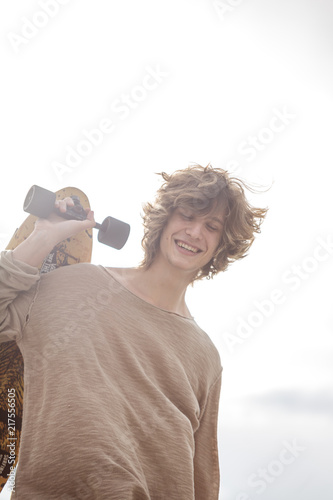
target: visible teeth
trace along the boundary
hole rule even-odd
[[[186,249],[195,253],[199,252],[198,251],[198,249],[196,249],[182,242],[179,242],[178,240],[177,245]]]

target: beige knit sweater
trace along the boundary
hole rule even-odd
[[[78,499],[101,500],[218,500],[219,472],[217,441],[217,423],[222,370],[219,353],[206,333],[191,319],[161,309],[136,296],[116,280],[110,269],[90,264],[80,264],[64,267],[40,276],[37,269],[15,259],[11,252],[2,252],[0,263],[0,341],[16,340],[24,358],[24,408],[22,438],[13,500],[71,500]]]

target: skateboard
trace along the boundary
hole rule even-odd
[[[0,343],[0,492],[1,492],[18,460],[22,426],[24,383],[24,365],[22,355],[15,341]],[[34,224],[38,217],[47,218],[53,211],[57,212],[54,205],[55,200],[67,197],[72,197],[75,206],[67,208],[66,214],[58,212],[63,218],[83,220],[87,217],[85,209],[90,208],[88,197],[77,188],[69,187],[60,190],[54,193],[35,185],[29,190],[24,202],[23,209],[30,214],[16,231],[5,250],[13,250],[30,235],[34,228]],[[39,266],[40,273],[46,273],[62,266],[71,265],[81,262],[90,262],[92,253],[92,228],[81,232],[74,236],[58,243]],[[130,225],[108,216],[101,224],[96,224],[95,228],[99,230],[98,237],[99,241],[117,249],[122,248],[126,242],[130,231]]]

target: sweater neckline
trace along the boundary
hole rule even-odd
[[[188,317],[172,311],[169,311],[153,304],[149,302],[137,295],[126,287],[125,285],[118,280],[112,272],[111,268],[106,267],[102,266],[108,273],[118,284],[118,285],[133,296],[138,300],[144,303],[153,308],[168,314],[174,315],[183,319],[189,320],[190,321],[194,321],[194,316]]]

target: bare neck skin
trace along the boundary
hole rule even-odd
[[[186,305],[185,296],[187,287],[192,280],[192,276],[182,272],[169,265],[161,259],[156,258],[152,264],[148,269],[132,268],[128,268],[122,269],[120,274],[124,285],[130,290],[137,295],[148,302],[162,309],[179,314],[188,318],[192,317]]]

